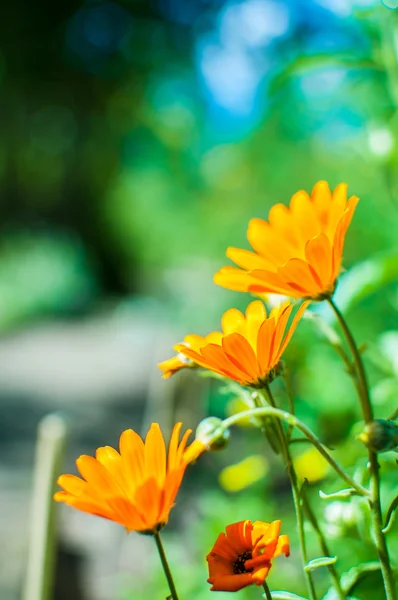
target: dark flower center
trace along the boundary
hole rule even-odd
[[[251,572],[254,570],[252,569],[246,569],[245,566],[245,562],[248,560],[252,559],[252,552],[248,550],[238,556],[236,560],[234,561],[233,566],[233,570],[235,574],[240,574],[244,573]]]

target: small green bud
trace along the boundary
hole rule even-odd
[[[393,450],[398,451],[398,426],[395,422],[390,420],[378,419],[366,424],[363,432],[358,437],[368,448],[374,452],[379,453]]]
[[[216,417],[209,417],[202,420],[197,427],[195,437],[205,445],[209,451],[215,451],[223,449],[228,443],[230,435],[230,431],[224,428],[222,420]]]

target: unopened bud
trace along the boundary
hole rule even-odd
[[[228,443],[230,435],[230,431],[224,428],[222,420],[216,417],[209,417],[202,420],[199,424],[196,430],[196,439],[202,442],[206,446],[208,451],[215,451],[223,449]]]
[[[379,419],[366,424],[364,430],[358,437],[369,449],[376,453],[386,452],[392,450],[398,451],[398,426],[394,421]]]

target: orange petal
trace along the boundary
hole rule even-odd
[[[133,501],[133,503],[136,508],[143,517],[145,521],[146,529],[152,529],[160,522],[159,520],[163,507],[163,500],[164,494],[157,484],[157,480],[153,477],[145,481],[136,491]]]
[[[176,462],[180,431],[182,426],[182,422],[179,422],[174,425],[169,444],[168,456],[167,469],[168,473],[177,467]]]
[[[226,250],[226,256],[232,260],[236,264],[240,267],[247,271],[251,271],[254,269],[273,269],[273,263],[262,256],[253,252],[246,250],[230,247]]]
[[[248,379],[247,380],[254,381],[261,375],[256,356],[252,348],[246,339],[241,335],[237,333],[233,333],[224,337],[222,343],[222,347],[227,357],[236,367],[236,368],[245,373]]]
[[[245,542],[247,536],[242,532],[246,531],[247,525],[247,521],[241,521],[236,523],[231,524],[226,527],[226,534],[228,542],[235,553],[236,558],[237,557],[248,549]]]
[[[286,535],[280,535],[278,541],[274,554],[275,558],[276,557],[282,554],[284,554],[287,558],[290,554],[290,541],[288,536]]]
[[[78,477],[74,475],[69,474],[65,474],[60,476],[57,480],[57,484],[64,489],[64,490],[72,495],[79,496],[86,490],[88,485],[87,482]]]
[[[250,283],[247,290],[253,292],[268,293],[273,293],[285,295],[293,297],[300,297],[300,291],[298,294],[295,287],[293,287],[286,282],[285,278],[281,277],[279,273],[263,270],[255,270],[251,272],[252,279],[254,283]]]
[[[317,235],[322,231],[322,227],[315,210],[313,204],[308,195],[305,191],[300,191],[294,194],[290,202],[290,208],[295,225],[300,233],[300,237],[301,255],[295,255],[304,259],[303,252],[305,244],[308,240]],[[294,257],[293,253],[290,257]]]
[[[123,432],[120,437],[119,444],[120,453],[122,458],[124,473],[125,471],[125,479],[129,486],[130,494],[133,494],[136,487],[140,485],[145,476],[144,459],[144,443],[140,436],[136,432],[131,429],[128,429]]]
[[[324,291],[321,287],[319,283],[315,280],[313,272],[311,271],[307,262],[298,258],[292,258],[285,264],[278,269],[278,275],[282,281],[284,281],[286,286],[290,286],[300,292],[302,296],[309,296],[314,297]]]
[[[310,300],[303,302],[302,304],[296,313],[286,336],[285,337],[279,351],[279,356],[278,360],[285,350],[300,320],[306,309],[310,303]]]
[[[214,555],[216,555],[229,561],[229,567],[231,574],[233,571],[231,565],[237,557],[236,551],[231,546],[225,533],[220,533],[210,553],[207,558],[209,562]],[[248,546],[250,548],[250,540]]]
[[[145,440],[145,477],[149,479],[153,478],[156,482],[159,488],[163,487],[166,474],[166,449],[164,439],[158,423],[152,423]]]
[[[213,581],[207,580],[212,584],[211,591],[224,591],[231,592],[238,591],[252,584],[252,573],[244,573],[242,574],[226,575],[222,575],[212,580]]]
[[[253,571],[252,576],[253,583],[254,583],[259,586],[263,584],[271,568],[271,561],[263,566]]]
[[[213,279],[215,284],[219,285],[223,287],[231,290],[242,291],[248,291],[250,284],[256,283],[251,276],[246,272],[236,268],[227,266],[222,268],[215,274]]]
[[[86,480],[89,485],[93,489],[95,493],[106,494],[119,493],[119,486],[114,481],[110,474],[105,467],[94,458],[86,455],[81,455],[76,461],[77,467],[82,477]]]
[[[124,476],[123,465],[122,460],[120,454],[116,450],[109,446],[105,446],[97,449],[96,452],[96,460],[102,464],[107,470],[114,479],[117,479],[121,487],[125,488],[124,481]]]
[[[162,375],[163,378],[166,379],[170,378],[173,374],[177,372],[181,369],[187,367],[187,364],[181,361],[179,357],[175,356],[162,362],[157,365],[159,369],[163,372]]]
[[[212,365],[211,369],[222,374],[231,379],[238,381],[246,381],[247,374],[229,360],[222,348],[213,344],[211,344],[201,349],[201,354],[208,363]]]
[[[257,357],[260,367],[263,376],[267,374],[274,365],[272,361],[273,348],[275,337],[275,322],[274,318],[269,318],[262,324],[258,333],[257,348]]]
[[[278,362],[282,354],[281,348],[283,336],[290,316],[294,306],[288,303],[280,314],[276,324],[274,341],[273,344],[271,360],[270,362],[274,365]]]
[[[322,288],[326,291],[331,284],[333,261],[332,247],[328,237],[322,233],[307,242],[305,249],[306,258],[309,264],[313,267],[319,278]]]

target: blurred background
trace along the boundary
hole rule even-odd
[[[187,372],[163,382],[155,364],[171,356],[173,345],[189,332],[204,334],[218,328],[222,311],[232,306],[244,309],[250,297],[213,286],[212,274],[225,264],[226,246],[247,247],[246,228],[250,217],[266,217],[271,204],[288,201],[299,188],[310,191],[317,180],[327,179],[332,187],[344,180],[361,200],[347,237],[344,275],[336,295],[360,343],[367,341],[366,358],[377,416],[386,418],[398,404],[398,146],[398,15],[391,0],[220,0],[6,1],[0,6],[0,214],[0,595],[3,600],[20,599],[26,570],[36,430],[42,416],[56,411],[64,416],[69,431],[63,470],[74,473],[74,458],[101,445],[116,445],[121,430],[131,427],[144,434],[150,422],[158,420],[167,432],[177,418],[193,428],[207,413],[223,417],[241,407],[235,393]],[[164,539],[183,598],[210,599],[205,556],[226,524],[242,519],[283,520],[283,532],[292,536],[292,558],[278,560],[270,576],[270,588],[304,592],[289,486],[278,458],[268,450],[259,432],[244,427],[234,432],[229,451],[205,457],[187,474]],[[59,543],[54,600],[126,600],[164,597],[167,591],[152,539],[126,534],[120,526],[57,506]],[[356,438],[361,414],[350,382],[339,361],[310,320],[302,322],[286,354],[299,414],[357,477],[365,467],[365,452]],[[375,561],[366,508],[358,500],[325,502],[317,500],[319,487],[327,493],[342,487],[305,444],[295,445],[298,473],[308,478],[320,518],[343,574],[364,561]],[[397,466],[392,452],[381,457],[385,506],[396,493]],[[358,598],[373,600],[383,597],[377,572],[354,592]],[[328,592],[326,569],[315,574],[320,597]],[[397,525],[389,534],[393,561],[398,562]],[[316,542],[310,535],[310,556],[321,556]],[[257,588],[239,593],[245,599],[260,597]],[[275,382],[275,393],[284,402],[283,385]]]

